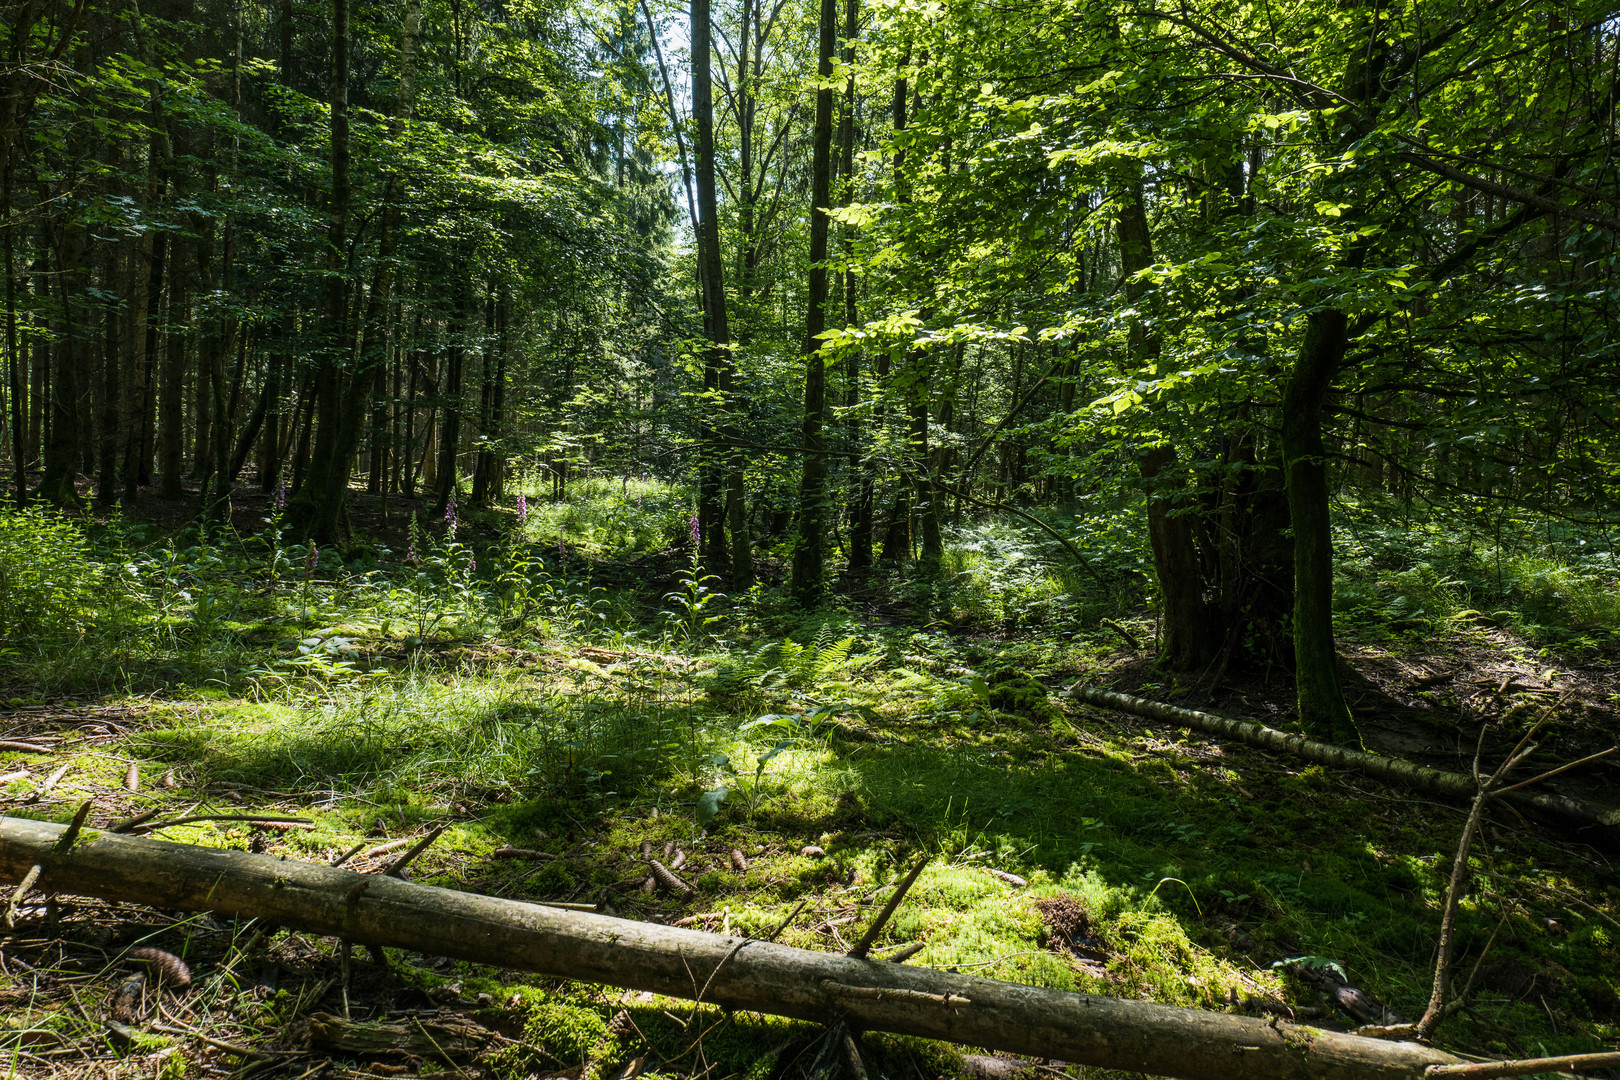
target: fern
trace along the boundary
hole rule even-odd
[[[855,637],[847,636],[820,649],[815,659],[814,674],[817,679],[824,680],[843,673],[851,665],[851,652],[855,643]]]

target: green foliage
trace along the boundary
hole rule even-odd
[[[687,488],[657,480],[595,477],[571,484],[565,501],[532,500],[522,535],[542,546],[562,545],[582,556],[621,559],[663,551],[685,538],[692,497]],[[544,488],[540,481],[524,478],[519,485],[531,491]]]
[[[25,646],[31,650],[48,643],[72,641],[104,624],[108,615],[109,589],[117,587],[110,567],[90,557],[90,546],[79,527],[54,510],[32,507],[19,511],[0,503],[0,640],[10,642],[9,649]]]

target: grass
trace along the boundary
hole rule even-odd
[[[457,539],[422,531],[414,563],[308,561],[308,549],[270,539],[243,545],[195,537],[151,544],[123,525],[84,535],[88,558],[124,575],[80,628],[12,656],[16,734],[57,732],[72,771],[48,792],[40,763],[0,754],[0,773],[26,767],[0,794],[7,812],[64,818],[88,795],[106,818],[154,807],[301,813],[314,827],[270,834],[239,821],[170,827],[165,838],[317,859],[443,824],[449,828],[417,865],[418,880],[509,896],[605,903],[621,915],[763,934],[807,900],[782,940],[805,948],[843,949],[917,851],[934,857],[878,946],[923,945],[913,962],[1028,983],[1217,1008],[1259,997],[1333,1024],[1320,995],[1273,969],[1273,962],[1308,954],[1340,962],[1355,983],[1411,1016],[1422,1011],[1460,809],[1072,705],[1004,672],[1099,679],[1118,658],[1096,618],[1149,619],[1088,577],[1055,571],[1023,528],[980,526],[958,535],[948,586],[928,593],[919,624],[875,619],[854,606],[805,618],[769,591],[704,602],[695,625],[681,558],[644,553],[687,502],[679,490],[613,485],[570,514],[548,508],[515,529],[495,520]],[[1491,824],[1459,923],[1463,977],[1500,921],[1469,1009],[1441,1027],[1443,1044],[1485,1054],[1597,1050],[1620,1038],[1620,893],[1578,845],[1504,821]],[[806,1027],[739,1016],[699,1042],[666,1015],[667,1002],[400,955],[391,994],[458,1002],[525,1035],[483,1066],[503,1077],[574,1063],[602,1072],[647,1049],[653,1075],[691,1076],[707,1067],[763,1080],[808,1067]],[[1364,525],[1342,566],[1343,625],[1416,647],[1416,632],[1469,634],[1479,566],[1421,533],[1405,547]],[[330,1007],[331,947],[282,935],[267,946],[304,975],[256,1011],[227,994],[207,1014],[229,1039],[283,1039],[298,1016]],[[1592,598],[1593,610],[1572,606],[1561,628],[1602,619],[1602,560],[1551,565],[1548,551],[1524,551],[1516,563]],[[955,1050],[868,1036],[869,1069],[949,1071]],[[686,852],[691,897],[640,891],[642,844]],[[28,707],[67,688],[95,692],[124,719],[92,737],[72,709]],[[1513,580],[1516,626],[1539,625],[1529,569]],[[541,848],[556,858],[533,864],[492,859],[500,845]],[[638,589],[611,580],[612,560],[647,559]],[[197,946],[203,973],[232,964],[224,944]],[[1055,910],[1078,913],[1078,940],[1054,929]],[[190,1043],[169,1055],[178,1076],[200,1051]],[[714,817],[700,822],[700,801],[725,789]],[[184,926],[161,933],[170,944],[202,940]],[[129,762],[147,779],[135,793],[122,787]],[[93,1000],[116,984],[103,978],[83,988]]]

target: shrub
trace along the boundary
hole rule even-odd
[[[20,510],[0,506],[0,639],[10,643],[78,637],[95,626],[99,618],[98,603],[103,594],[103,568],[91,560],[89,545],[79,527],[54,510],[31,508]]]

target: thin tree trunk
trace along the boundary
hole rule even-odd
[[[803,457],[799,497],[798,538],[794,551],[789,588],[795,599],[805,607],[814,607],[821,597],[824,557],[827,466],[822,432],[826,402],[826,367],[821,354],[820,335],[824,332],[828,289],[827,256],[831,187],[833,90],[830,82],[838,25],[837,0],[820,0],[817,94],[812,156],[812,191],[806,335],[803,350],[806,365],[801,442]]]
[[[861,350],[849,349],[845,361],[846,405],[850,418],[849,439],[852,450],[849,458],[850,540],[848,567],[852,573],[864,573],[873,565],[873,529],[875,505],[875,480],[872,469],[860,449],[864,430],[874,424],[873,420],[862,421],[855,415],[861,400],[860,374],[862,358]],[[852,72],[846,84],[840,137],[841,165],[844,187],[843,200],[846,205],[856,199],[854,161],[856,96],[853,68],[856,57],[855,42],[859,32],[859,0],[846,0],[844,34],[846,41],[843,59]],[[855,231],[851,225],[843,229],[845,252],[852,262],[843,275],[844,324],[847,328],[858,324],[857,279],[853,266]]]
[[[332,183],[328,206],[325,283],[314,388],[314,404],[318,419],[308,471],[286,511],[293,528],[320,542],[334,539],[346,499],[353,453],[343,453],[345,411],[343,363],[353,349],[349,320],[348,237],[351,191],[348,101],[349,58],[349,0],[331,0],[332,24],[331,66],[328,88]]]
[[[165,269],[170,249],[166,235],[159,233],[152,241],[151,254],[147,265],[146,300],[146,314],[141,331],[145,339],[141,397],[141,417],[137,455],[137,483],[143,486],[149,485],[156,473],[156,452],[160,369],[162,312],[165,299],[163,284],[166,278]]]
[[[150,269],[152,246],[150,237],[142,237],[130,242],[124,317],[121,333],[120,382],[119,391],[123,404],[118,447],[122,477],[122,493],[127,500],[135,497],[141,482],[141,452],[147,415],[146,401],[150,383],[147,352]]]
[[[696,171],[698,225],[697,240],[707,336],[710,342],[704,360],[706,398],[719,397],[722,409],[729,410],[732,393],[730,342],[718,224],[712,84],[712,45],[710,0],[691,0],[692,100],[698,135]],[[705,403],[700,435],[703,453],[699,484],[700,560],[713,572],[726,563],[722,497],[729,490],[737,500],[729,513],[742,516],[740,481],[734,486],[727,469],[739,474],[738,462],[721,446],[724,435],[711,417],[710,407]],[[734,589],[740,571],[752,579],[751,550],[744,521],[732,548],[741,547],[730,567]]]
[[[163,332],[163,363],[158,425],[158,467],[161,478],[161,493],[164,499],[179,499],[183,494],[182,478],[183,442],[183,408],[186,338],[177,328],[185,323],[189,298],[189,268],[185,266],[184,245],[173,243],[170,256],[168,313]]]
[[[485,377],[487,398],[483,434],[475,476],[474,503],[488,507],[502,498],[505,461],[503,452],[506,368],[507,357],[510,346],[510,297],[502,286],[494,311],[495,332],[493,373],[486,354]]]
[[[258,486],[263,493],[273,494],[279,491],[281,478],[284,417],[284,376],[292,371],[292,358],[288,348],[296,317],[293,313],[289,312],[282,317],[276,348],[271,350],[268,357],[264,398],[265,410],[259,446],[258,465]]]
[[[101,377],[97,405],[98,412],[96,501],[102,505],[110,505],[120,491],[118,478],[119,452],[125,440],[124,423],[127,414],[123,400],[121,372],[129,369],[128,358],[121,355],[121,341],[129,341],[128,336],[122,332],[128,309],[133,306],[132,273],[125,271],[135,261],[124,250],[129,244],[108,244],[105,250],[103,265],[103,290],[121,297],[121,302],[103,304],[104,336]]]
[[[462,378],[466,339],[471,329],[473,302],[471,279],[462,281],[446,359],[446,368],[439,387],[443,415],[439,434],[436,497],[430,516],[437,517],[444,515],[459,484],[457,461],[459,450],[462,408]]]
[[[1470,776],[1416,765],[1407,761],[1325,743],[1260,725],[1194,710],[1188,710],[1129,695],[1076,684],[1065,693],[1076,701],[1193,729],[1273,751],[1289,753],[1316,762],[1356,770],[1381,779],[1460,798],[1472,798],[1478,791],[1478,783]],[[1549,793],[1523,790],[1505,793],[1501,797],[1558,817],[1595,823],[1611,829],[1620,828],[1620,811]]]
[[[10,394],[11,445],[14,473],[13,495],[17,508],[25,505],[28,497],[27,474],[28,445],[27,438],[27,417],[24,361],[17,332],[18,304],[12,213],[14,166],[9,144],[0,163],[0,233],[3,237],[5,288],[5,336]],[[13,42],[14,50],[20,46]]]
[[[80,505],[75,485],[80,460],[80,430],[79,373],[87,368],[82,302],[85,272],[84,260],[89,238],[85,227],[69,221],[61,227],[57,248],[58,291],[63,332],[53,351],[53,368],[51,372],[49,429],[45,445],[44,473],[35,495],[52,504],[63,507]]]

